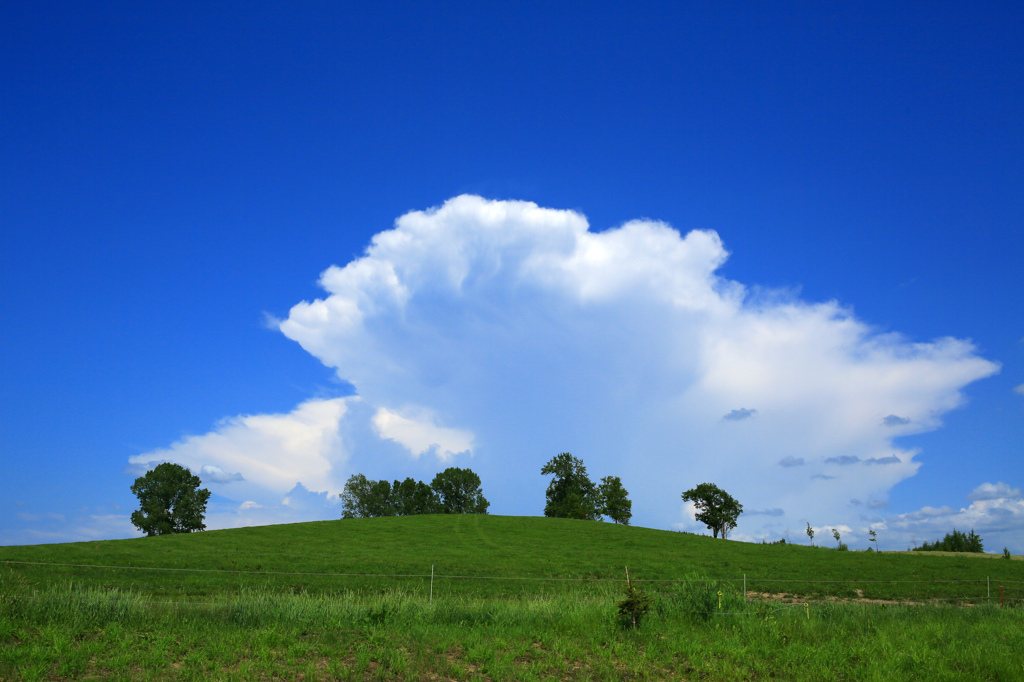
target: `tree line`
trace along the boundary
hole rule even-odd
[[[363,518],[425,514],[486,514],[490,504],[483,495],[479,476],[470,469],[450,467],[436,475],[429,485],[408,477],[404,481],[371,480],[361,473],[350,476],[340,496],[343,506],[342,518]]]

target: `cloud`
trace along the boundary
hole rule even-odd
[[[887,427],[892,427],[906,425],[911,423],[911,419],[891,414],[883,418],[882,424]]]
[[[1019,394],[1024,395],[1024,384],[1020,384],[1014,388],[1014,391]]]
[[[889,465],[902,463],[899,457],[895,455],[891,455],[887,457],[875,458],[870,458],[863,460],[865,465]]]
[[[739,421],[747,419],[757,413],[757,409],[751,409],[742,408],[738,409],[734,409],[722,417],[723,420],[735,421]]]
[[[296,304],[280,324],[281,331],[351,384],[375,416],[372,431],[405,447],[390,453],[352,448],[350,466],[375,477],[410,469],[409,454],[429,452],[434,444],[438,458],[469,451],[494,511],[535,514],[543,508],[542,463],[563,450],[583,458],[593,475],[619,475],[632,494],[635,523],[666,527],[680,521],[679,491],[703,481],[715,481],[751,509],[786,509],[786,518],[835,518],[852,512],[845,500],[878,498],[917,471],[916,451],[897,447],[892,439],[938,428],[942,414],[963,404],[962,387],[998,371],[997,365],[978,356],[970,342],[951,338],[916,343],[894,333],[879,333],[837,302],[807,302],[792,293],[751,295],[745,286],[716,274],[729,255],[715,231],[695,230],[683,235],[660,221],[637,220],[600,232],[592,231],[581,213],[539,207],[533,203],[459,196],[438,207],[400,216],[392,229],[376,234],[362,257],[326,269],[319,278],[324,297]],[[845,467],[842,478],[827,479],[828,464],[895,458],[888,466]],[[745,419],[743,429],[715,428],[724,415],[752,415],[756,403],[758,419]],[[759,517],[740,519],[742,533],[755,533]],[[885,414],[909,421],[896,430],[885,425]],[[808,473],[779,462],[811,462]]]
[[[983,539],[986,551],[997,552],[1005,545],[1014,553],[1024,552],[1024,498],[1021,494],[1021,490],[1001,482],[980,484],[968,496],[969,506],[957,509],[946,506],[936,508],[927,506],[915,511],[890,517],[877,525],[880,536],[884,533],[890,544],[896,543],[907,546],[940,539],[955,528],[959,530],[975,530]]]
[[[199,474],[204,482],[226,483],[245,480],[239,472],[229,473],[217,466],[209,465],[205,465],[200,469]]]
[[[167,447],[131,457],[129,462],[138,467],[150,468],[163,461],[175,462],[199,473],[204,482],[213,492],[237,501],[250,500],[266,504],[275,503],[299,482],[314,489],[339,493],[345,481],[339,479],[348,456],[341,434],[342,420],[357,397],[306,401],[289,413],[238,416],[222,420],[213,430],[203,435],[189,436]]]
[[[783,509],[779,508],[775,508],[771,509],[744,511],[744,515],[757,516],[762,516],[779,517],[784,516],[785,513]]]
[[[878,332],[837,301],[806,302],[796,293],[749,288],[716,274],[729,255],[718,233],[704,229],[681,234],[665,223],[639,219],[596,233],[579,212],[544,208],[532,203],[459,196],[435,208],[407,213],[374,237],[363,255],[321,273],[322,298],[295,304],[278,328],[354,388],[357,397],[307,401],[290,413],[229,418],[208,432],[131,459],[142,466],[163,460],[239,473],[244,479],[209,485],[226,499],[221,524],[292,517],[291,490],[339,492],[347,476],[357,471],[375,478],[428,478],[445,462],[469,455],[495,513],[536,515],[543,509],[545,483],[539,468],[558,452],[570,451],[584,460],[592,476],[617,475],[631,492],[635,524],[662,527],[689,523],[679,492],[703,481],[715,481],[750,509],[784,510],[784,516],[744,515],[737,531],[753,537],[766,525],[855,514],[845,500],[880,497],[917,471],[916,451],[897,447],[892,439],[938,428],[943,414],[963,404],[962,388],[999,370],[967,341],[949,338],[914,343],[897,334]],[[827,475],[830,463],[881,460],[895,456],[900,460],[887,466],[846,467],[841,478]],[[744,428],[720,428],[723,416],[745,414]],[[885,426],[884,414],[910,420],[898,430]],[[303,513],[325,515],[327,506]],[[248,500],[263,506],[242,510]]]
[[[880,509],[885,508],[889,506],[889,502],[882,500],[869,500],[867,503],[867,507],[871,509]]]
[[[418,419],[405,417],[384,408],[379,408],[371,421],[375,430],[381,438],[394,441],[400,444],[416,457],[432,450],[440,460],[447,462],[460,453],[472,453],[473,434],[465,431],[437,426],[434,422],[434,418],[428,414]]]
[[[975,501],[980,501],[1004,499],[1017,499],[1021,498],[1021,489],[1012,487],[1002,482],[996,483],[984,483],[975,488],[968,496],[968,500]]]
[[[0,545],[15,545],[77,542],[106,539],[139,537],[141,533],[130,523],[130,515],[111,513],[107,507],[81,508],[71,515],[50,512],[36,513],[19,513],[16,518],[24,524],[20,527],[10,527],[0,533]]]

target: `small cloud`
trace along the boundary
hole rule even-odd
[[[986,482],[978,486],[968,495],[968,499],[972,501],[976,501],[1006,499],[1017,499],[1021,498],[1021,490],[1018,488],[1012,488],[1007,484],[1000,482],[995,484]]]
[[[856,499],[850,499],[850,504],[854,506],[862,506],[863,504],[862,500]]]
[[[721,418],[724,420],[735,421],[739,421],[747,419],[758,413],[756,409],[739,408],[741,409],[735,409]]]
[[[869,500],[867,504],[868,508],[875,509],[880,509],[888,507],[888,502],[883,500]]]
[[[858,456],[842,455],[836,457],[832,457],[825,459],[825,463],[834,463],[843,466],[857,463],[861,461]]]
[[[200,470],[200,476],[205,480],[220,483],[226,483],[245,480],[240,472],[230,473],[217,466],[209,465],[205,465]]]
[[[1014,391],[1019,394],[1024,395],[1024,383],[1022,383],[1014,388]]]
[[[265,329],[275,331],[279,331],[283,320],[269,313],[264,311],[262,315],[262,323]]]
[[[887,427],[894,427],[904,425],[911,423],[910,419],[905,417],[901,417],[894,414],[890,414],[882,419],[882,424]]]
[[[812,476],[811,475],[811,479],[824,480],[831,480],[837,478],[834,476],[827,475],[821,474],[817,474]]]
[[[239,507],[240,510],[244,510],[257,509],[263,508],[263,506],[253,501],[244,501]]]
[[[744,514],[752,516],[762,516],[779,517],[785,514],[784,510],[780,508],[774,508],[770,509],[758,510],[744,512]]]
[[[804,458],[800,457],[787,456],[778,462],[780,466],[789,468],[790,467],[794,467],[801,466],[805,464]]]
[[[887,457],[881,458],[871,458],[864,460],[864,463],[868,465],[876,464],[880,465],[897,464],[902,461],[896,455],[892,455]]]
[[[19,506],[23,506],[27,503],[23,500],[15,500],[15,505]]]
[[[432,450],[441,461],[448,461],[458,454],[467,453],[472,454],[473,444],[473,434],[467,431],[439,426],[435,424],[432,415],[426,412],[418,418],[410,418],[380,407],[372,419],[372,426],[380,438],[394,441],[405,447],[416,458]]]

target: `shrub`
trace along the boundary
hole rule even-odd
[[[641,590],[634,587],[629,579],[627,570],[626,598],[617,603],[620,622],[624,627],[638,628],[643,617],[654,603],[654,599]]]

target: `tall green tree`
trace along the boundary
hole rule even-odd
[[[209,490],[200,488],[201,479],[193,474],[189,469],[177,464],[165,461],[134,481],[130,491],[139,499],[140,509],[131,514],[131,523],[149,536],[194,532],[205,529],[204,519],[207,502],[211,494]]]
[[[463,514],[486,514],[490,504],[483,495],[479,476],[468,468],[464,469],[453,467],[449,467],[435,476],[430,486],[436,493],[438,510],[442,513]]]
[[[696,520],[706,525],[713,531],[713,535],[717,538],[720,532],[723,539],[727,537],[729,531],[736,526],[738,516],[743,512],[743,507],[737,500],[713,483],[703,483],[682,493],[682,500],[693,502],[697,510]]]
[[[395,516],[395,510],[392,504],[391,485],[389,481],[385,480],[381,480],[373,483],[370,488],[368,497],[366,502],[367,516],[374,517]]]
[[[371,490],[377,481],[368,479],[362,473],[351,475],[346,483],[340,496],[342,501],[342,518],[365,518],[370,516],[368,506]]]
[[[628,493],[617,476],[607,476],[602,478],[597,490],[599,503],[599,513],[608,516],[617,524],[629,525],[631,514],[631,502],[628,498]]]
[[[546,492],[545,516],[553,517],[595,520],[599,518],[597,489],[587,474],[586,468],[582,461],[566,451],[554,457],[542,467],[541,475],[553,475]]]
[[[438,502],[437,495],[433,489],[423,482],[408,477],[403,481],[394,481],[391,490],[391,499],[395,514],[400,516],[436,513],[438,509]]]

